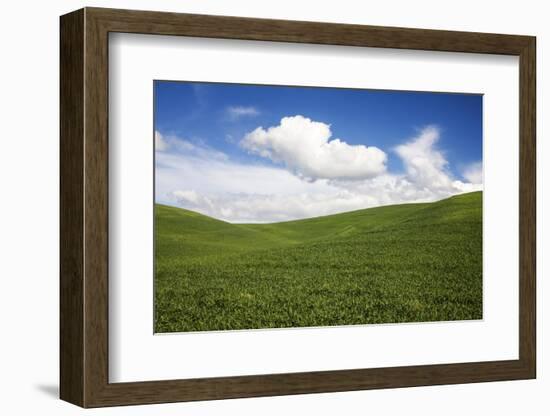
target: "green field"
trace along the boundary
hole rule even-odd
[[[482,192],[474,192],[431,203],[395,205],[297,221],[268,224],[230,224],[188,210],[160,205],[155,206],[156,235],[155,324],[155,332],[174,332],[317,326],[482,319]]]

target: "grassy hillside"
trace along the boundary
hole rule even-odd
[[[375,208],[311,219],[271,224],[230,224],[191,211],[160,205],[156,205],[156,223],[155,330],[161,332],[313,326],[482,319],[482,192],[458,195],[435,203],[399,205]]]

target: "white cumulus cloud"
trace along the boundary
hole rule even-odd
[[[436,149],[435,145],[439,139],[440,134],[439,129],[434,126],[430,126],[423,129],[419,135],[408,142],[401,145],[397,146],[395,150],[402,160],[408,176],[411,180],[419,186],[423,186],[433,189],[445,189],[450,187],[452,183],[450,176],[446,171],[448,162],[440,151]]]
[[[270,159],[275,162],[281,163],[297,174],[309,179],[360,179],[371,178],[386,172],[387,155],[377,147],[360,145],[351,145],[337,138],[331,139],[332,133],[329,125],[322,122],[314,121],[300,115],[291,117],[284,117],[277,126],[273,126],[266,129],[259,127],[245,136],[239,144],[251,153]]]
[[[440,130],[435,126],[428,126],[421,130],[420,134],[409,141],[396,147],[395,150],[401,159],[406,170],[406,180],[410,181],[419,191],[426,190],[435,195],[442,196],[448,196],[456,193],[467,192],[480,189],[479,182],[473,183],[465,183],[459,180],[454,179],[448,169],[448,162],[443,154],[436,146],[440,136]]]
[[[365,178],[324,176],[313,181],[304,179],[305,174],[286,164],[282,166],[267,166],[233,161],[226,155],[200,142],[191,142],[172,136],[164,138],[170,151],[156,152],[156,201],[196,211],[209,216],[231,222],[252,223],[283,221],[320,216],[384,205],[438,200],[460,193],[482,190],[481,176],[466,176],[468,171],[478,172],[472,164],[462,174],[467,181],[458,180],[451,174],[444,153],[436,146],[441,132],[434,126],[426,128],[394,149],[404,167],[404,173],[383,172],[372,177]],[[330,131],[325,123],[319,123],[315,128],[320,130],[329,141]],[[265,147],[266,152],[276,152],[272,147]],[[277,148],[278,155],[284,153],[281,148]],[[305,125],[313,123],[310,119]],[[276,157],[269,153],[269,158]]]

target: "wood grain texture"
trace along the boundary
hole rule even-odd
[[[258,40],[269,41],[392,48],[497,54],[507,54],[518,55],[529,42],[530,37],[481,33],[401,28],[344,24],[249,18],[222,16],[200,15],[144,11],[133,11],[112,9],[88,8],[85,10],[108,31],[117,32],[216,38]]]
[[[535,201],[535,38],[523,36],[287,21],[108,9],[87,8],[61,17],[61,398],[83,407],[91,407],[342,391],[535,378],[536,372],[535,297]],[[520,301],[519,360],[351,370],[126,383],[109,383],[108,376],[108,60],[108,32],[118,32],[355,46],[516,55],[520,57],[520,266],[519,274]]]
[[[108,224],[109,219],[108,210],[108,33],[99,26],[100,23],[86,12],[85,29],[85,42],[86,48],[84,54],[86,65],[84,69],[85,89],[84,97],[85,101],[84,155],[85,161],[84,181],[85,187],[84,206],[85,254],[84,258],[85,318],[84,324],[86,337],[85,348],[85,407],[96,401],[101,389],[107,383],[108,377]]]
[[[528,45],[523,49],[520,55],[520,102],[519,106],[520,122],[520,185],[519,189],[520,199],[519,247],[520,251],[519,268],[520,292],[520,329],[519,333],[520,343],[520,358],[528,368],[532,377],[536,378],[536,42],[533,37]]]
[[[64,400],[80,405],[84,405],[83,379],[85,372],[83,355],[84,347],[84,317],[83,310],[84,298],[83,277],[84,232],[83,223],[84,213],[83,209],[84,187],[83,181],[84,161],[83,153],[84,121],[83,107],[84,103],[84,80],[83,76],[84,62],[84,11],[78,11],[61,19],[60,26],[60,155],[60,397]]]

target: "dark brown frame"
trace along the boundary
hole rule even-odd
[[[92,8],[86,8],[62,16],[60,20],[61,38],[60,62],[61,71],[60,111],[61,149],[60,336],[60,395],[62,399],[83,407],[91,407],[344,391],[385,388],[527,379],[536,378],[536,344],[535,263],[536,236],[535,117],[536,95],[535,82],[536,42],[535,37],[337,24]],[[520,56],[520,147],[520,184],[519,353],[518,360],[329,371],[109,384],[108,374],[108,38],[109,32],[117,32],[358,46],[511,55]]]

